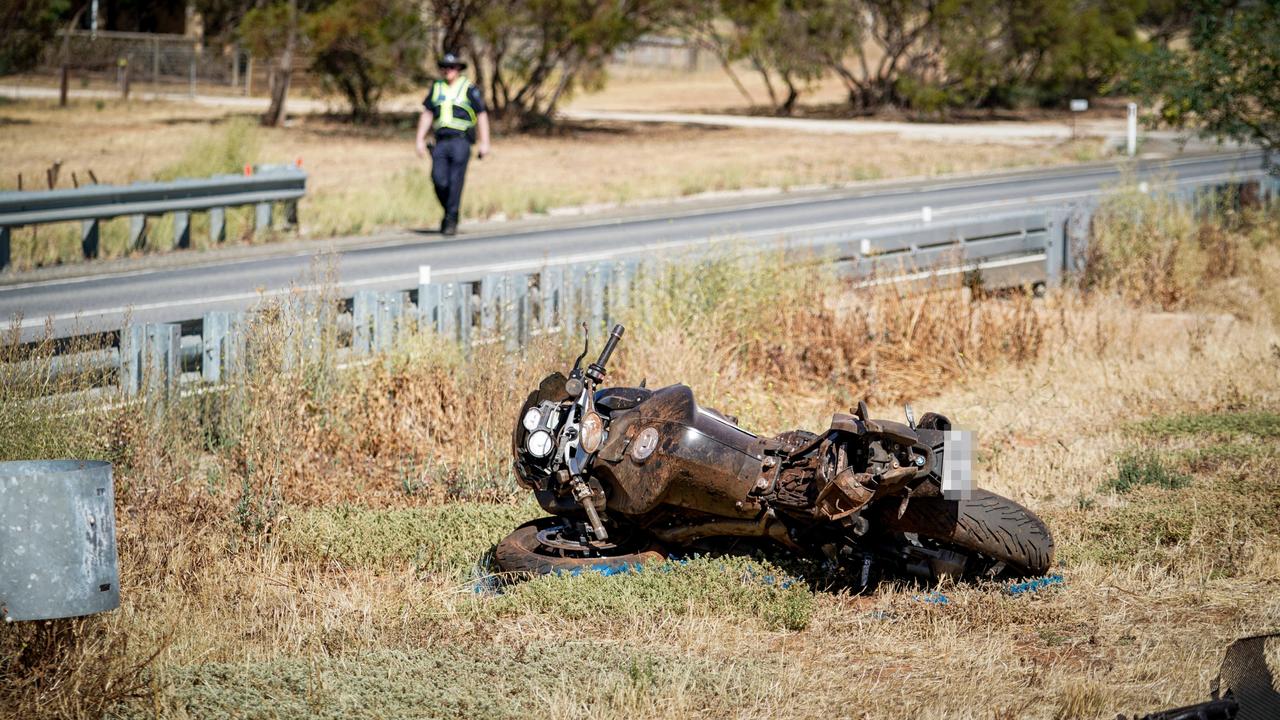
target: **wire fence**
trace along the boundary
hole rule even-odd
[[[171,34],[76,30],[62,35],[47,48],[38,71],[57,75],[65,64],[74,82],[105,81],[121,86],[145,84],[172,89],[186,88],[192,95],[211,92],[250,95],[270,93],[273,59],[257,58],[238,45],[206,43],[197,38]],[[294,73],[292,84],[300,90],[318,85],[318,80],[304,71]],[[306,56],[295,59],[295,67],[305,69],[311,62]]]
[[[175,90],[187,89],[190,94],[207,93],[254,95],[268,94],[271,90],[273,58],[256,58],[245,49],[234,44],[207,43],[197,38],[174,34],[74,30],[63,33],[46,48],[38,73],[56,75],[66,66],[71,82],[107,82],[122,87],[143,84]],[[616,66],[695,72],[717,66],[710,54],[683,39],[653,36],[644,38],[615,52],[610,61]],[[298,57],[294,63],[293,86],[304,90],[319,87],[319,79],[306,71],[310,64],[310,58]]]

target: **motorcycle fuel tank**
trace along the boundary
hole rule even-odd
[[[727,517],[755,517],[761,508],[749,497],[760,472],[763,444],[756,436],[738,427],[719,414],[698,406],[688,386],[677,385],[659,389],[633,409],[614,415],[608,440],[593,471],[609,479],[608,510],[635,517],[648,513],[662,505]],[[657,432],[656,446],[650,453],[631,452],[631,446],[649,427]]]

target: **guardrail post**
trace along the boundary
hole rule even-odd
[[[581,300],[587,281],[586,268],[581,265],[574,265],[565,269],[563,276],[562,289],[560,300],[561,322],[565,337],[565,341],[573,344],[577,342],[579,327],[579,322],[582,316],[583,304]]]
[[[388,292],[378,294],[377,313],[374,320],[374,344],[377,350],[384,351],[394,347],[399,338],[402,327],[404,311],[407,300],[407,292]]]
[[[173,213],[173,224],[174,238],[173,247],[176,249],[186,249],[190,247],[190,221],[191,213],[188,211],[177,211]]]
[[[538,282],[539,292],[539,316],[541,328],[544,333],[548,332],[557,327],[562,320],[563,286],[563,271],[558,268],[546,268],[541,271]]]
[[[1052,212],[1046,214],[1045,264],[1046,284],[1050,287],[1056,287],[1061,284],[1062,278],[1067,262],[1067,250],[1066,215],[1062,212]]]
[[[130,224],[129,245],[131,249],[138,250],[144,247],[146,240],[147,218],[142,214],[130,215]]]
[[[480,281],[480,328],[482,337],[486,340],[493,338],[497,331],[499,295],[499,287],[502,282],[502,276],[495,274],[487,274]]]
[[[458,340],[464,352],[469,354],[472,347],[472,336],[474,313],[473,301],[475,288],[475,283],[458,283],[457,303],[458,313]]]
[[[202,379],[209,383],[220,383],[229,374],[226,365],[226,354],[232,321],[232,313],[217,311],[206,312],[203,318],[201,336],[203,357],[202,358]]]
[[[84,258],[89,259],[98,257],[100,244],[100,221],[95,219],[81,221],[81,230],[82,252]]]
[[[594,332],[605,327],[607,322],[606,307],[606,287],[609,281],[610,265],[606,263],[598,263],[589,270],[589,315],[590,329]]]
[[[118,382],[123,393],[128,396],[136,396],[142,388],[143,350],[146,336],[146,326],[142,324],[132,324],[121,329],[119,340],[120,360]]]
[[[169,400],[171,389],[176,385],[181,373],[181,330],[179,324],[163,323],[148,323],[146,327],[146,353],[145,386],[150,390],[160,391],[164,400]]]
[[[255,204],[255,232],[270,231],[272,224],[272,202],[263,202]]]
[[[378,292],[367,290],[355,291],[353,298],[352,315],[353,319],[352,336],[352,349],[357,354],[368,354],[373,350],[374,332],[374,325],[376,321],[378,298]]]
[[[298,215],[298,202],[295,200],[284,202],[284,212],[286,225],[290,227],[295,227],[299,224]]]
[[[439,284],[433,283],[419,284],[417,305],[418,313],[418,327],[420,332],[430,329],[431,331],[439,333],[438,324],[443,311],[442,304],[443,287]]]
[[[8,227],[0,227],[0,270],[7,268],[11,261],[11,229]]]
[[[211,243],[215,245],[220,244],[225,241],[226,233],[226,209],[223,207],[216,207],[209,210],[209,226]]]

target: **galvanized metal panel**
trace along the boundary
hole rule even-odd
[[[115,538],[114,499],[111,464],[99,461],[56,460],[0,462],[0,611],[7,622],[72,617],[107,611],[119,607],[119,584]]]

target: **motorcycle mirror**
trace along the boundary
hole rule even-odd
[[[904,409],[908,426],[913,430],[917,429],[913,410],[910,404],[905,404]]]

